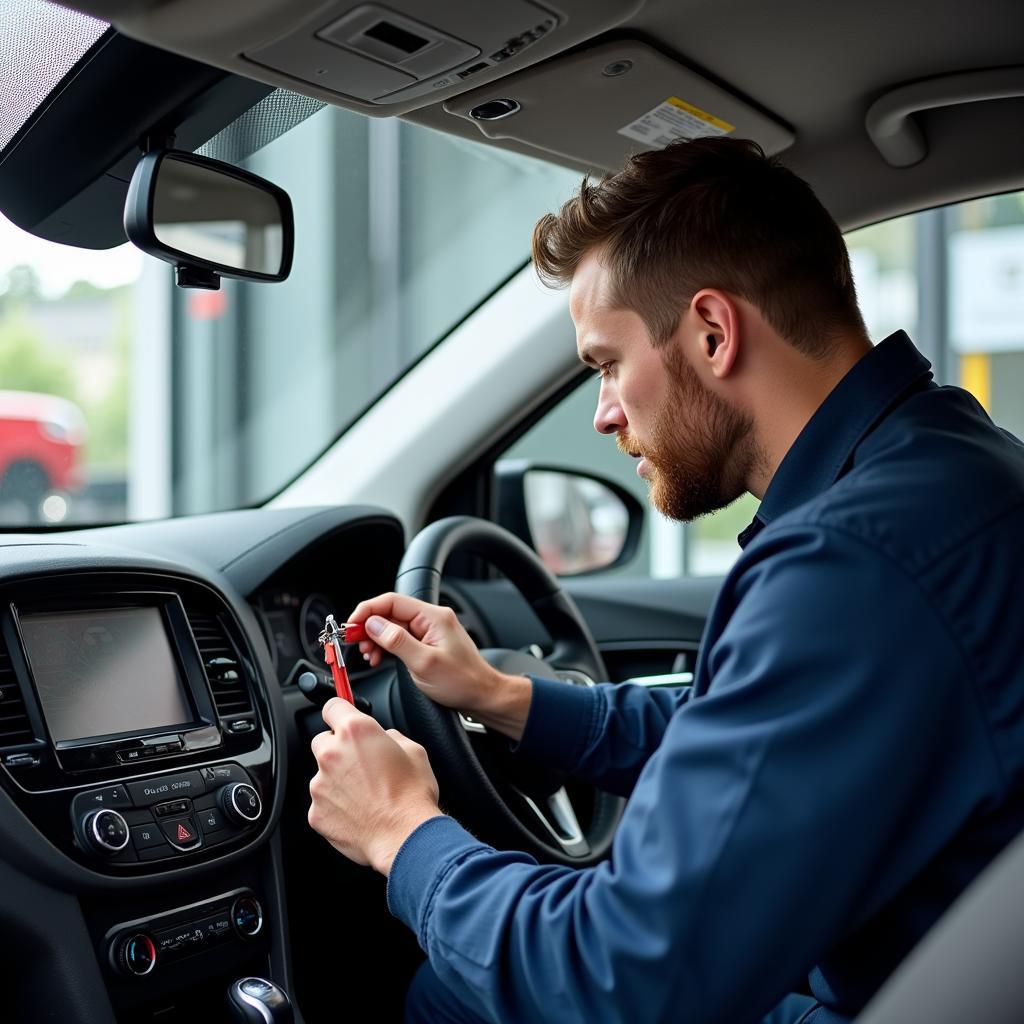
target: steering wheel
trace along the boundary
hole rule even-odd
[[[514,752],[509,740],[468,717],[432,701],[421,692],[399,659],[397,663],[397,697],[409,734],[427,749],[441,788],[442,802],[502,844],[526,851],[543,860],[581,867],[591,865],[607,854],[625,803],[623,798],[604,792]],[[445,566],[453,554],[469,552],[481,557],[503,573],[526,600],[553,640],[553,650],[546,660],[518,649],[481,649],[483,657],[502,672],[563,680],[568,685],[594,685],[594,680],[606,678],[603,660],[579,610],[532,549],[511,533],[486,520],[457,515],[437,521],[424,528],[410,543],[396,576],[396,591],[437,605]]]

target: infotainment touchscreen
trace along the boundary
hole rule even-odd
[[[154,733],[194,721],[159,607],[134,607],[130,608],[21,615],[21,631],[44,714],[53,739],[58,742],[127,733]]]

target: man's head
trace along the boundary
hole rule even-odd
[[[587,181],[556,215],[545,215],[534,230],[533,256],[540,275],[552,284],[572,284],[571,305],[581,358],[601,371],[603,385],[594,427],[616,435],[621,449],[644,458],[637,470],[650,482],[652,502],[669,517],[687,520],[725,506],[749,488],[770,458],[760,428],[765,388],[778,390],[776,378],[822,377],[847,338],[866,339],[842,233],[806,183],[765,155],[755,143],[722,138],[683,143],[633,157],[623,171],[595,185]]]

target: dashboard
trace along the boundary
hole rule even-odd
[[[323,592],[276,588],[257,595],[255,605],[281,685],[290,685],[303,664],[323,661],[318,636],[324,626],[327,615],[334,614],[339,621],[344,621],[343,614],[339,614],[339,603]]]
[[[312,721],[318,716],[294,683],[302,670],[327,674],[316,637],[328,613],[343,617],[363,598],[391,588],[403,549],[402,525],[380,509],[244,510],[56,535],[0,536],[0,892],[0,930],[6,938],[4,974],[13,990],[9,1019],[117,1022],[210,1019],[210,998],[246,972],[291,984],[282,856],[276,829],[286,802],[289,743],[303,707]]]

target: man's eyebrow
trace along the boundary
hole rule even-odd
[[[600,364],[600,357],[608,351],[606,346],[599,342],[594,342],[588,341],[583,343],[578,353],[579,359],[585,364],[594,368],[598,368]]]

